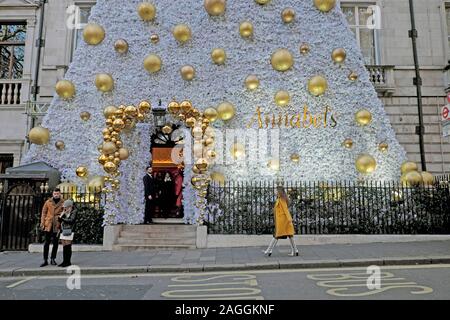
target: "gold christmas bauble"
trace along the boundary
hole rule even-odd
[[[29,132],[28,137],[30,142],[37,145],[47,145],[50,139],[50,133],[48,129],[41,126],[39,126],[32,128]]]
[[[384,142],[383,142],[379,144],[378,147],[379,151],[383,152],[387,152],[389,147],[388,143]]]
[[[215,159],[217,155],[215,151],[213,150],[208,150],[207,152],[207,156],[208,158]]]
[[[197,160],[195,164],[195,167],[201,171],[202,170],[206,170],[209,164],[207,160],[208,159],[202,158],[201,158]]]
[[[83,38],[86,43],[90,45],[97,45],[101,43],[104,40],[105,36],[105,31],[103,27],[97,24],[92,23],[88,23],[84,28],[83,33]]]
[[[108,156],[107,156],[103,154],[98,157],[98,162],[102,165],[104,165],[108,160]]]
[[[235,106],[228,102],[223,102],[217,107],[218,117],[224,121],[225,121],[229,120],[233,118],[235,114]]]
[[[180,73],[184,81],[190,81],[194,79],[195,75],[195,71],[194,67],[193,67],[189,65],[185,65],[187,66],[183,66],[180,70]]]
[[[190,101],[186,100],[184,102],[183,100],[180,104],[181,111],[184,113],[189,113],[193,109],[192,104]]]
[[[328,12],[334,8],[336,4],[336,0],[314,0],[314,4],[316,7],[318,9],[323,12]]]
[[[317,76],[312,77],[308,82],[308,89],[311,94],[315,96],[319,96],[324,94],[328,88],[328,84],[326,79],[322,76],[317,75]]]
[[[109,155],[114,154],[117,150],[116,144],[112,142],[104,142],[102,148],[102,150],[105,155]]]
[[[418,169],[418,167],[416,163],[415,162],[405,161],[401,166],[401,173],[404,174],[411,171],[417,171]]]
[[[108,106],[106,107],[105,107],[103,112],[105,117],[106,118],[110,118],[115,115],[118,110],[115,106]]]
[[[231,148],[231,154],[234,159],[238,159],[244,157],[245,155],[245,149],[244,145],[243,145],[239,143],[234,143]]]
[[[114,129],[114,130],[119,131],[123,130],[125,127],[125,122],[121,119],[116,119],[115,121],[114,119],[113,125],[112,125]]]
[[[245,84],[246,88],[250,90],[254,90],[258,88],[260,84],[260,82],[257,76],[255,75],[248,75],[245,80]]]
[[[355,115],[355,119],[356,123],[362,126],[366,126],[370,124],[372,121],[372,116],[371,112],[366,109],[360,109]]]
[[[165,125],[161,130],[164,134],[168,134],[172,133],[172,127],[169,125]]]
[[[114,43],[114,47],[115,51],[121,54],[124,54],[128,52],[129,46],[126,40],[122,39],[119,39]]]
[[[160,71],[162,64],[160,57],[154,54],[149,54],[144,60],[143,65],[144,63],[144,68],[150,73],[155,73],[159,71]]]
[[[227,56],[225,50],[221,48],[215,48],[211,53],[211,57],[213,62],[218,65],[222,65],[225,63]]]
[[[80,118],[84,121],[88,121],[90,119],[91,115],[89,112],[81,112],[80,114]]]
[[[55,142],[55,145],[56,149],[61,151],[65,149],[65,145],[64,141],[60,140],[59,140]]]
[[[151,108],[151,104],[147,101],[143,100],[145,101],[141,101],[138,106],[139,112],[140,112],[145,114],[149,112]]]
[[[277,92],[274,97],[275,103],[279,106],[283,107],[289,104],[291,99],[290,96],[289,92],[282,90],[281,90]]]
[[[118,152],[119,154],[118,158],[121,160],[127,160],[129,157],[129,153],[128,149],[124,148],[120,148]]]
[[[138,109],[135,106],[131,105],[129,107],[128,105],[124,111],[124,114],[129,117],[136,117],[138,113]]]
[[[99,91],[106,92],[112,91],[114,86],[114,81],[111,75],[109,74],[97,74],[95,80],[95,85]]]
[[[346,57],[346,53],[345,49],[341,48],[337,48],[333,50],[331,56],[333,61],[337,63],[342,63],[345,61]]]
[[[255,2],[261,5],[264,5],[270,2],[272,0],[255,0]]]
[[[186,126],[191,128],[195,126],[196,122],[196,119],[193,117],[188,117],[190,118],[186,119]]]
[[[175,101],[171,101],[168,106],[168,110],[171,114],[175,115],[179,113],[181,109],[180,105]]]
[[[174,38],[178,41],[182,43],[186,42],[190,40],[192,35],[191,33],[191,29],[187,25],[183,24],[178,24],[180,25],[176,25],[172,31]]]
[[[140,3],[137,9],[139,15],[142,20],[146,21],[150,21],[155,19],[156,15],[156,7],[152,4],[147,2],[144,2]]]
[[[278,71],[283,72],[288,70],[291,69],[294,63],[294,59],[290,51],[286,49],[279,49],[273,53],[271,57],[271,63],[273,68]]]
[[[310,52],[310,48],[308,44],[304,43],[300,45],[300,49],[299,49],[301,54],[304,55],[308,54]]]
[[[103,167],[106,172],[111,174],[117,171],[117,166],[114,162],[110,161],[109,161],[105,163]]]
[[[269,168],[270,169],[274,171],[279,171],[280,169],[280,163],[278,159],[272,159],[268,161],[267,165]]]
[[[344,140],[343,145],[345,148],[350,149],[353,147],[353,140],[349,138],[348,138]]]
[[[423,179],[421,173],[420,173],[417,171],[408,171],[401,176],[401,182],[407,186],[417,186],[423,183]]]
[[[84,166],[78,166],[76,170],[76,174],[77,176],[82,178],[87,176],[88,174],[88,169]]]
[[[150,41],[155,44],[159,42],[160,39],[158,35],[156,34],[154,34],[150,36]]]
[[[376,161],[371,155],[365,154],[360,154],[356,160],[355,164],[356,168],[360,173],[367,174],[371,173],[376,170],[377,165]]]
[[[87,188],[90,193],[100,192],[104,187],[105,182],[105,178],[102,176],[94,176],[90,178],[87,184]]]
[[[434,184],[434,178],[432,174],[428,172],[424,171],[425,172],[421,172],[422,180],[424,185],[429,186],[430,186]]]
[[[244,38],[249,38],[253,36],[253,25],[250,21],[246,21],[241,23],[239,29],[240,35]]]
[[[204,115],[208,120],[212,122],[216,121],[218,117],[218,113],[216,109],[211,107],[206,109],[205,108]]]
[[[291,154],[290,158],[292,162],[297,163],[300,161],[300,156],[298,154],[294,153],[295,154]]]
[[[281,16],[284,23],[291,23],[293,20],[294,22],[295,16],[296,14],[294,9],[292,8],[287,8],[283,10]]]
[[[208,14],[212,16],[217,16],[221,15],[225,12],[226,8],[226,0],[204,0],[204,7]]]
[[[55,88],[56,92],[58,96],[65,100],[67,100],[73,98],[75,94],[75,88],[74,84],[71,81],[67,80],[61,80],[56,83]]]
[[[351,72],[348,77],[350,79],[348,80],[355,81],[358,79],[358,74],[354,73],[356,72]]]

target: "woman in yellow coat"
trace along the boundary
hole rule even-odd
[[[274,208],[274,215],[275,227],[274,236],[264,254],[268,256],[271,256],[273,249],[277,243],[278,239],[284,239],[289,238],[291,247],[291,251],[290,256],[298,256],[299,253],[294,241],[293,237],[295,233],[294,227],[292,221],[292,217],[288,209],[289,201],[285,191],[282,187],[277,187],[277,199]]]

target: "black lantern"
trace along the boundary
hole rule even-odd
[[[159,106],[154,108],[152,108],[152,110],[154,121],[154,125],[157,127],[162,127],[166,125],[166,108],[162,107],[161,104],[161,100],[159,100]]]

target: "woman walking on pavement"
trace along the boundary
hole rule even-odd
[[[283,187],[279,186],[277,189],[277,199],[275,203],[274,210],[274,215],[275,227],[274,236],[270,243],[268,248],[263,252],[267,256],[271,256],[273,249],[277,243],[278,239],[284,239],[289,238],[290,243],[291,247],[291,252],[288,256],[298,256],[299,252],[295,244],[293,237],[295,233],[291,215],[288,208],[289,204],[289,200],[285,191]]]
[[[61,230],[60,239],[62,243],[63,247],[63,262],[57,266],[61,267],[67,267],[71,265],[72,248],[72,244],[74,236],[74,232],[73,232],[76,220],[76,216],[77,214],[72,200],[66,200],[63,205],[63,211],[59,217],[59,221],[61,222]]]

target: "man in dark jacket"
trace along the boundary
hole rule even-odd
[[[156,193],[155,186],[155,182],[152,173],[152,167],[148,166],[146,169],[147,172],[143,179],[144,186],[145,192],[145,213],[144,222],[145,224],[149,223],[153,223],[152,219],[152,215],[154,211],[155,197]]]

